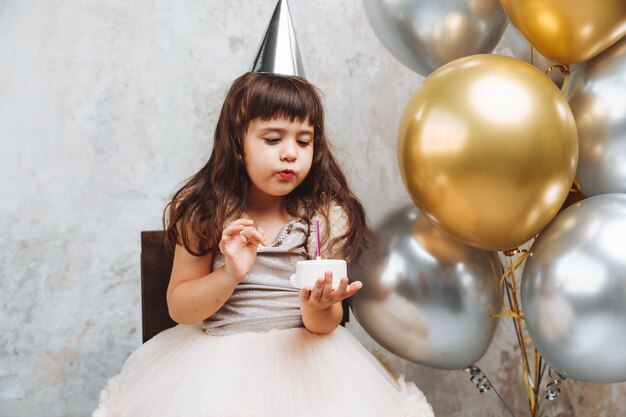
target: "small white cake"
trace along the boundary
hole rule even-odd
[[[323,278],[326,271],[332,272],[333,278],[332,288],[338,288],[341,278],[347,277],[347,265],[345,260],[325,259],[316,259],[314,260],[297,261],[296,266],[296,273],[291,275],[290,279],[292,286],[299,288],[308,287],[312,288],[315,284],[316,279],[321,277]]]

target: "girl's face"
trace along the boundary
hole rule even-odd
[[[306,177],[310,170],[312,164],[313,154],[314,129],[308,121],[300,122],[281,117],[266,121],[255,119],[251,121],[243,139],[243,158],[245,167],[253,188],[272,196],[285,196],[295,189]]]

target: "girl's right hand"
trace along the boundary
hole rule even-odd
[[[226,272],[239,283],[250,270],[256,259],[257,249],[259,245],[267,245],[264,236],[254,225],[254,221],[249,219],[237,219],[229,225],[223,230],[222,237],[219,243],[220,252],[224,255]]]

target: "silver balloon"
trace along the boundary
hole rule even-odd
[[[517,29],[514,25],[509,22],[504,33],[504,37],[508,44],[514,56],[519,59],[531,64],[540,70],[545,73],[549,68],[557,64],[557,62],[551,60],[532,47],[526,38]],[[559,69],[554,69],[547,74],[559,88],[563,85],[564,77],[563,73]]]
[[[579,140],[579,159],[576,177],[580,183],[582,193],[588,196],[592,196],[609,193],[626,193],[626,38],[624,38],[593,59],[575,67],[568,83],[566,94],[577,125]]]
[[[482,53],[490,53],[501,39],[507,20],[505,13],[497,0],[364,0],[364,7],[369,21],[379,39],[395,58],[408,67],[419,74],[426,76],[442,65],[461,57]]]
[[[589,382],[606,383],[626,380],[626,194],[607,194],[584,200],[561,212],[539,236],[531,248],[531,254],[525,266],[522,279],[522,303],[528,330],[536,346],[547,362],[570,378]]]
[[[363,288],[351,299],[352,309],[359,322],[372,338],[394,354],[411,361],[427,366],[443,369],[460,369],[472,365],[482,357],[491,343],[498,321],[489,315],[500,311],[502,300],[499,284],[502,268],[496,253],[483,251],[453,240],[431,224],[429,220],[411,205],[389,214],[376,230],[373,247],[364,253],[351,271],[351,275],[363,281]]]

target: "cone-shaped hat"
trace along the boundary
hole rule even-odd
[[[251,70],[252,72],[269,73],[288,75],[305,76],[304,70],[288,5],[286,0],[279,0],[277,4],[256,58]]]

